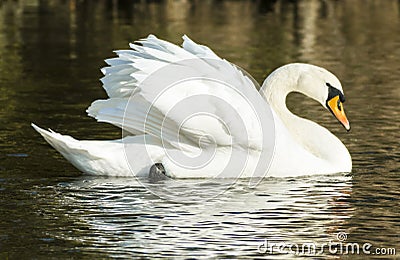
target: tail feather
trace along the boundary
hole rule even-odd
[[[39,127],[32,123],[31,125],[38,133],[42,135],[47,142],[59,152],[78,169],[83,172],[91,175],[129,177],[134,175],[139,176],[146,176],[149,172],[151,166],[156,162],[161,162],[165,152],[161,146],[160,140],[149,135],[128,136],[122,139],[102,141],[96,140],[86,140],[80,141],[66,135],[62,135],[51,130],[46,130]],[[126,156],[129,156],[134,163],[129,163]],[[150,155],[142,153],[146,150]]]
[[[81,154],[79,155],[86,154],[88,157],[89,155],[88,151],[83,148],[79,141],[75,139],[70,136],[64,135],[57,133],[50,129],[48,130],[43,129],[32,123],[31,126],[53,147],[58,151],[65,156],[64,154],[68,153],[69,154],[73,153],[74,154]],[[90,156],[96,157],[95,156],[91,154]]]
[[[100,170],[96,165],[98,164],[95,162],[102,159],[87,148],[84,142],[76,140],[70,136],[62,135],[51,130],[52,129],[47,130],[43,129],[32,123],[31,126],[55,149],[59,152],[78,169],[88,174],[96,175],[103,174]]]

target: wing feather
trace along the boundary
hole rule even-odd
[[[118,57],[105,60],[109,66],[101,70],[104,75],[101,81],[109,97],[107,100],[96,100],[87,110],[88,114],[100,121],[110,123],[120,127],[133,134],[149,134],[162,140],[176,147],[189,146],[199,146],[200,141],[206,144],[215,143],[219,145],[235,144],[248,146],[248,139],[255,149],[259,149],[260,126],[250,100],[262,100],[258,93],[252,80],[234,65],[219,57],[210,48],[194,43],[187,35],[183,36],[183,48],[159,39],[151,34],[147,38],[139,40],[136,44],[130,44],[131,50],[121,50],[115,51]],[[174,68],[173,75],[165,75],[159,81],[174,79],[174,75],[187,75],[192,80],[178,86],[171,91],[160,94],[159,88],[145,84],[145,80],[167,66]],[[195,101],[190,106],[193,111],[208,111],[211,116],[199,115],[186,121],[184,110],[175,111],[173,107],[181,102],[197,95],[204,97],[198,105]],[[215,82],[203,80],[208,77],[215,78]],[[249,134],[243,135],[244,128]]]

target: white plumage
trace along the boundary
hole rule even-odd
[[[301,91],[325,105],[325,100],[318,100],[328,96],[325,81],[329,80],[342,92],[340,83],[335,76],[322,68],[305,64],[292,64],[279,69],[266,80],[259,94],[252,80],[234,65],[220,58],[206,46],[198,45],[185,36],[182,48],[151,35],[131,45],[132,50],[115,51],[118,57],[105,60],[109,66],[101,70],[104,76],[101,80],[109,98],[105,100],[96,100],[87,110],[88,114],[101,122],[107,122],[122,128],[129,134],[122,139],[111,141],[81,141],[33,126],[49,143],[77,168],[88,174],[118,176],[147,175],[151,166],[155,163],[162,163],[168,176],[179,178],[231,177],[229,178],[261,176],[265,174],[282,177],[309,174],[333,173],[351,170],[351,158],[343,144],[326,129],[310,121],[299,118],[289,112],[281,101],[291,91]],[[329,144],[332,153],[340,153],[332,157],[324,147]],[[307,136],[312,132],[318,140],[319,145]],[[302,80],[305,74],[315,81]]]

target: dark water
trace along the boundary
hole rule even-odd
[[[319,244],[337,241],[337,232],[347,232],[347,242],[373,244],[372,248],[396,248],[398,258],[400,250],[400,115],[399,111],[400,87],[400,1],[317,1],[91,1],[27,1],[0,1],[0,258],[39,258],[164,256],[169,258],[180,257],[272,257],[257,251],[263,241],[302,243],[313,242]],[[266,179],[254,189],[248,188],[246,181],[241,181],[216,198],[198,203],[175,203],[158,198],[133,179],[96,178],[83,176],[43,141],[28,125],[32,122],[83,139],[111,139],[121,137],[118,128],[96,122],[85,114],[86,107],[95,99],[106,97],[98,81],[104,58],[111,57],[114,49],[126,48],[128,43],[151,33],[178,44],[182,33],[211,47],[220,55],[244,68],[260,82],[275,68],[286,63],[297,61],[312,63],[328,68],[341,78],[347,98],[346,109],[353,130],[347,134],[330,115],[316,104],[300,95],[289,96],[289,105],[294,112],[319,122],[341,138],[352,154],[354,170],[350,175],[317,176],[292,179]],[[218,180],[212,185],[202,186],[188,180],[152,183],[154,189],[171,188],[189,198],[205,196],[211,191],[227,188],[227,183]],[[347,257],[325,251],[324,257]],[[279,254],[273,257],[289,258],[294,256]]]

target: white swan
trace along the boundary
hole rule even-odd
[[[185,35],[182,48],[151,35],[129,46],[134,50],[116,51],[118,57],[106,60],[109,66],[101,69],[105,77],[101,80],[110,99],[96,101],[87,109],[88,114],[99,121],[114,124],[124,129],[126,136],[120,140],[104,141],[79,141],[71,137],[48,131],[31,124],[49,143],[77,168],[86,174],[116,176],[148,175],[155,162],[165,175],[176,178],[236,177],[269,176],[281,177],[344,172],[350,172],[352,168],[351,156],[342,142],[325,128],[311,121],[292,114],[286,107],[286,97],[291,92],[300,92],[317,101],[337,118],[348,131],[350,126],[343,109],[344,96],[341,84],[333,74],[322,68],[313,65],[296,63],[286,65],[277,69],[267,78],[258,92],[249,76],[232,64],[220,58],[206,46],[196,44]],[[165,83],[168,88],[158,88]]]

